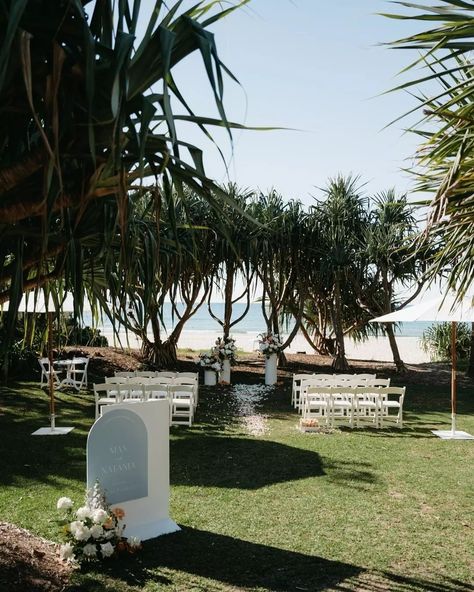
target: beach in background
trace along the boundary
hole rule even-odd
[[[203,350],[210,349],[222,332],[220,326],[209,314],[207,307],[202,307],[187,323],[178,343],[178,347],[184,349]],[[419,340],[423,332],[432,323],[420,322],[401,324],[397,329],[396,334],[401,357],[405,362],[414,364],[429,362],[429,356],[421,348]],[[258,346],[258,337],[266,328],[260,304],[255,303],[250,306],[247,316],[231,329],[231,336],[235,338],[238,349],[245,351],[255,351]],[[366,341],[359,343],[354,343],[349,337],[345,341],[347,358],[372,361],[389,361],[393,359],[388,339],[381,336],[377,337],[373,336]],[[125,348],[140,348],[141,342],[131,333],[126,333],[124,329],[119,330],[119,340],[115,334],[109,321],[105,321],[98,327],[103,335],[108,339],[110,345],[121,346]],[[303,352],[309,354],[315,353],[302,335],[298,334],[286,352],[292,354]],[[170,304],[165,304],[164,323],[170,332],[177,319],[172,313],[172,308]],[[215,302],[212,306],[215,315],[221,318],[224,304]],[[246,305],[237,303],[234,308],[234,318],[238,318],[244,311]],[[283,337],[291,330],[290,326],[283,331]],[[90,319],[85,315],[85,324],[90,324]]]

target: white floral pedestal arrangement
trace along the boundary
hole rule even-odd
[[[217,383],[217,374],[215,370],[204,369],[204,385],[209,386],[215,386]]]
[[[267,356],[265,362],[265,385],[272,385],[276,384],[277,380],[277,367],[278,357],[276,353]]]
[[[224,359],[222,362],[222,369],[220,373],[220,382],[230,384],[231,380],[231,364],[229,359]]]
[[[204,373],[204,385],[209,386],[213,386],[217,384],[217,373],[221,372],[222,368],[222,365],[216,352],[213,350],[209,352],[201,353],[196,361],[199,367],[203,369]]]
[[[278,354],[281,350],[283,345],[278,334],[267,333],[264,333],[259,336],[259,350],[261,354],[265,355],[265,385],[274,385],[277,381],[277,376]]]

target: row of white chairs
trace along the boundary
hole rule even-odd
[[[301,413],[303,409],[304,395],[306,390],[310,385],[331,386],[364,386],[369,381],[373,382],[376,378],[376,374],[314,374],[294,374],[293,377],[291,401],[292,405]],[[389,386],[390,382],[387,384],[380,384],[377,386]]]
[[[149,401],[161,399],[165,399],[169,402],[170,425],[192,425],[197,404],[196,397],[197,389],[195,384],[164,384],[155,380],[138,377],[122,382],[112,379],[118,377],[113,377],[104,383],[94,384],[95,410],[96,420],[99,416],[102,406],[120,403],[133,403],[143,401]]]
[[[338,422],[346,423],[352,428],[367,424],[377,428],[384,428],[389,422],[394,422],[399,428],[403,428],[403,405],[405,394],[405,387],[377,386],[367,385],[365,386],[348,386],[344,387],[336,386],[329,387],[317,386],[309,386],[305,393],[302,413],[304,419],[317,419],[327,425],[332,427]]]
[[[115,377],[130,378],[138,377],[149,378],[169,378],[186,377],[193,378],[198,381],[199,374],[196,372],[188,372],[166,371],[116,371],[114,375]]]

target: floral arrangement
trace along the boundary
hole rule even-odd
[[[63,517],[60,522],[63,526],[66,537],[66,543],[60,546],[60,557],[66,561],[79,563],[84,560],[95,560],[108,558],[120,551],[136,552],[141,546],[141,541],[136,537],[125,538],[123,534],[125,527],[121,522],[125,515],[124,510],[118,507],[112,508],[107,504],[105,495],[97,482],[92,489],[87,491],[85,504],[76,510],[73,509],[74,503],[69,497],[61,497],[57,502],[57,509],[63,513]]]
[[[201,353],[196,361],[199,367],[205,370],[212,370],[219,373],[222,369],[222,365],[218,355],[215,349],[208,352]]]
[[[217,354],[220,360],[224,360],[227,359],[234,363],[235,359],[235,355],[237,350],[235,343],[235,339],[228,337],[220,337],[216,340],[214,350]]]
[[[279,335],[270,333],[263,333],[259,335],[259,352],[268,357],[272,354],[276,354],[280,352],[283,345],[282,341],[280,339]]]

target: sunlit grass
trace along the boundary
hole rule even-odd
[[[147,542],[140,556],[108,564],[105,568],[89,568],[76,575],[71,590],[123,591],[188,590],[351,590],[444,591],[467,590],[472,578],[472,544],[473,441],[441,441],[431,436],[430,429],[449,424],[449,394],[444,387],[409,387],[407,398],[406,430],[343,430],[330,435],[302,434],[296,430],[297,418],[289,406],[288,383],[268,398],[261,411],[268,415],[269,433],[257,438],[245,433],[236,416],[232,396],[226,389],[202,389],[198,417],[194,428],[173,428],[171,438],[171,515],[183,528],[182,532]],[[64,437],[32,437],[30,432],[47,423],[47,396],[33,384],[18,384],[2,391],[0,517],[54,540],[60,540],[55,518],[55,500],[63,494],[81,501],[85,484],[85,441],[93,416],[92,395],[58,395],[58,425],[75,425],[75,431]],[[474,432],[473,397],[468,391],[460,392],[459,429]]]

